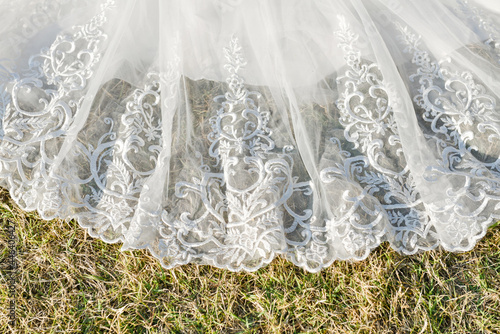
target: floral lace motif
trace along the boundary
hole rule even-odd
[[[416,65],[416,73],[410,76],[410,81],[417,83],[413,101],[423,110],[422,119],[428,124],[424,129],[424,135],[428,140],[429,145],[433,145],[441,158],[440,165],[428,166],[425,177],[430,183],[439,179],[449,180],[449,187],[446,191],[447,198],[441,203],[429,203],[430,213],[434,220],[441,223],[442,245],[449,250],[467,250],[472,248],[477,240],[486,233],[486,229],[499,215],[490,214],[500,208],[500,163],[498,148],[487,154],[482,153],[494,146],[490,144],[500,139],[500,119],[498,115],[496,98],[474,74],[468,71],[454,71],[450,56],[438,61],[432,61],[429,53],[420,47],[420,37],[411,32],[409,28],[399,26],[402,42],[406,47],[404,51],[413,55],[412,63]]]
[[[497,112],[497,97],[470,71],[454,71],[450,57],[436,62],[420,44],[420,39],[407,28],[400,27],[403,43],[412,60],[410,84],[424,138],[440,159],[426,170],[425,179],[430,183],[444,179],[449,185],[441,202],[424,203],[405,157],[386,80],[379,65],[362,57],[360,38],[341,16],[339,29],[335,32],[346,63],[346,70],[336,78],[339,99],[329,102],[333,124],[326,146],[317,149],[322,154],[318,180],[310,180],[292,138],[283,146],[272,124],[279,117],[261,89],[250,89],[240,74],[246,64],[238,38],[232,38],[224,53],[228,73],[226,93],[213,97],[212,107],[207,111],[209,128],[204,134],[208,142],[206,146],[185,134],[174,136],[169,133],[174,118],[186,110],[181,97],[190,93],[180,73],[180,60],[175,57],[161,73],[154,67],[139,88],[122,82],[124,93],[113,101],[99,104],[99,110],[92,109],[61,161],[54,163],[74,124],[108,40],[103,28],[113,1],[107,1],[100,12],[87,24],[75,27],[72,34],[60,34],[51,46],[30,59],[28,68],[16,74],[0,63],[0,81],[10,83],[0,89],[0,176],[7,184],[14,199],[27,210],[38,209],[44,218],[75,217],[90,234],[107,242],[125,241],[124,248],[148,248],[166,269],[190,262],[209,264],[235,271],[255,271],[280,254],[313,273],[339,259],[363,259],[383,241],[389,241],[394,249],[409,254],[443,245],[448,250],[469,250],[497,216],[490,213],[500,209],[500,150],[480,151],[486,145],[500,140],[500,118]],[[181,141],[195,158],[195,167],[169,172],[172,141]],[[226,1],[227,10],[238,5],[240,0]],[[163,193],[153,200],[148,197],[156,189]],[[152,184],[159,179],[167,184]]]
[[[2,125],[3,130],[0,148],[1,155],[0,168],[1,173],[7,175],[6,180],[10,187],[12,196],[28,210],[39,209],[43,216],[50,217],[62,205],[57,184],[48,175],[54,156],[58,152],[64,136],[72,124],[74,116],[84,98],[87,81],[92,75],[95,67],[99,60],[103,42],[108,37],[100,29],[106,21],[106,11],[114,5],[114,1],[108,0],[101,8],[101,12],[92,18],[88,24],[74,27],[74,34],[60,34],[50,48],[42,49],[41,53],[30,58],[28,68],[19,73],[10,73],[11,81],[4,90],[10,94],[2,97],[3,110]],[[36,203],[38,193],[43,194],[44,202]]]
[[[335,35],[341,40],[339,47],[343,50],[345,59],[349,68],[344,75],[337,78],[337,84],[346,88],[336,103],[340,113],[340,122],[344,127],[344,139],[353,145],[349,150],[342,148],[342,139],[334,137],[330,139],[339,158],[335,167],[329,167],[321,170],[321,180],[327,184],[341,180],[347,180],[353,190],[346,190],[343,200],[351,206],[343,208],[340,220],[328,222],[338,230],[334,233],[340,237],[349,255],[356,258],[363,258],[384,239],[386,234],[395,235],[394,240],[390,240],[394,248],[407,253],[413,253],[420,249],[428,249],[434,247],[432,243],[435,231],[429,221],[429,217],[417,191],[403,155],[397,127],[395,122],[392,108],[389,103],[387,91],[378,65],[361,59],[361,52],[355,47],[359,36],[353,32],[343,17],[339,17],[340,29]],[[356,149],[360,149],[361,153],[356,154]],[[387,219],[391,224],[386,227]]]
[[[202,201],[205,212],[201,213],[184,212],[179,216],[173,216],[164,211],[163,220],[165,226],[162,231],[163,242],[169,251],[170,265],[190,262],[191,258],[202,257],[206,261],[235,270],[254,270],[273,259],[276,253],[285,252],[287,245],[286,234],[294,232],[298,225],[305,226],[312,217],[311,209],[298,214],[287,205],[287,200],[297,193],[301,193],[305,196],[311,195],[312,190],[309,182],[298,182],[296,177],[292,176],[294,160],[289,153],[294,149],[288,145],[278,152],[271,136],[272,132],[268,126],[270,113],[260,101],[262,97],[259,92],[248,91],[239,72],[245,65],[237,39],[233,37],[228,48],[224,50],[228,63],[224,66],[231,75],[227,78],[228,90],[226,94],[214,97],[218,107],[214,116],[209,119],[213,131],[207,137],[211,144],[208,153],[216,161],[212,166],[203,162],[202,153],[196,152],[202,162],[200,169],[203,179],[193,178],[191,182],[183,181],[176,183],[175,196],[188,201]],[[293,221],[293,225],[285,229],[283,224],[287,214]],[[308,240],[308,236],[305,240],[295,244],[305,244]],[[209,251],[202,251],[208,247]]]
[[[134,214],[133,208],[137,207],[138,200],[147,178],[154,172],[162,146],[160,109],[161,79],[159,74],[151,71],[147,76],[148,80],[143,89],[135,89],[131,95],[126,100],[124,112],[118,123],[111,117],[104,118],[104,122],[109,125],[109,130],[100,137],[95,147],[83,140],[79,140],[72,151],[71,156],[79,157],[80,161],[92,172],[91,178],[81,180],[71,179],[70,175],[75,175],[76,171],[69,174],[66,179],[72,185],[78,184],[83,191],[79,199],[88,211],[79,213],[78,217],[86,217],[92,224],[93,230],[102,233],[108,229],[113,230],[117,238],[126,235]]]

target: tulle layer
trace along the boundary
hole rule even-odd
[[[56,1],[0,2],[0,116],[0,183],[24,211],[37,210],[43,218],[74,218],[93,236],[110,243],[123,242],[122,250],[148,248],[166,269],[188,263],[208,264],[231,270],[255,271],[279,255],[313,273],[337,260],[362,260],[382,242],[388,241],[394,249],[407,255],[440,247],[450,251],[469,251],[500,216],[500,108],[497,104],[500,80],[500,11],[485,1],[446,0],[417,2],[380,0],[248,1],[233,0],[193,1]]]

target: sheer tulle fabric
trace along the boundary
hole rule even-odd
[[[237,0],[127,1],[28,1],[0,1],[0,184],[24,210],[37,210],[43,218],[74,218],[93,236],[110,243],[123,242],[122,250],[148,248],[166,269],[189,263],[208,264],[231,270],[255,271],[279,255],[314,273],[338,260],[362,260],[382,242],[388,241],[394,249],[408,255],[440,246],[449,251],[469,251],[500,215],[500,10],[486,1],[445,0],[399,1],[382,0],[246,1]]]

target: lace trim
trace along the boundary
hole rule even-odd
[[[61,33],[49,48],[42,49],[40,54],[33,56],[29,59],[28,68],[18,73],[8,72],[9,82],[2,92],[2,135],[0,145],[0,172],[9,186],[12,198],[26,210],[38,210],[45,219],[52,219],[58,211],[63,211],[60,182],[49,175],[54,156],[58,152],[67,131],[70,127],[84,97],[87,83],[99,61],[103,43],[107,38],[100,28],[106,23],[106,12],[114,6],[114,1],[108,0],[101,7],[101,12],[94,16],[89,23],[73,28],[74,34]],[[38,201],[41,196],[44,200]],[[68,212],[60,212],[64,215]]]
[[[428,125],[424,130],[424,135],[435,148],[441,158],[440,164],[436,166],[429,166],[424,176],[430,183],[449,176],[453,182],[446,191],[446,198],[440,203],[432,203],[428,205],[430,215],[440,226],[441,244],[445,249],[453,251],[464,251],[472,249],[476,242],[485,234],[487,229],[500,215],[494,214],[500,207],[500,160],[497,153],[497,158],[489,162],[481,160],[481,149],[500,138],[500,119],[498,115],[496,98],[476,77],[473,73],[466,71],[453,71],[450,56],[438,61],[432,60],[428,52],[419,48],[421,37],[416,35],[407,27],[397,26],[401,33],[401,41],[406,47],[404,51],[412,55],[412,63],[416,65],[416,73],[410,76],[410,81],[418,83],[417,93],[413,97],[414,103],[423,110],[422,118]],[[484,160],[491,160],[490,156]],[[481,134],[478,138],[475,133]]]
[[[64,163],[62,175],[51,175],[52,152],[58,152],[60,142],[80,106],[87,83],[99,61],[106,35],[100,29],[106,21],[105,11],[114,4],[109,0],[89,24],[75,28],[74,35],[60,35],[52,46],[30,60],[28,69],[21,75],[0,70],[0,75],[13,78],[7,94],[0,95],[0,107],[4,106],[2,142],[0,146],[0,175],[6,176],[13,198],[27,210],[37,209],[46,220],[56,216],[73,217],[94,236],[109,242],[124,241],[127,248],[148,248],[166,269],[190,262],[209,264],[235,271],[255,271],[280,254],[309,271],[316,272],[338,259],[363,259],[384,240],[389,240],[393,248],[409,254],[441,245],[452,251],[471,249],[496,216],[487,213],[500,209],[499,160],[487,162],[478,159],[474,133],[487,134],[488,140],[498,140],[500,134],[495,98],[470,72],[454,72],[444,66],[452,60],[431,61],[429,53],[419,47],[420,39],[407,28],[400,28],[406,50],[411,56],[416,71],[409,79],[418,85],[414,99],[430,129],[424,135],[441,154],[442,164],[428,168],[426,178],[430,182],[446,174],[463,181],[459,186],[448,189],[445,205],[423,204],[407,166],[386,88],[379,66],[362,58],[357,43],[359,38],[341,16],[337,35],[347,66],[345,73],[336,79],[343,91],[336,103],[344,137],[332,137],[328,148],[332,163],[319,172],[327,195],[342,192],[330,218],[318,217],[311,208],[315,191],[312,181],[300,181],[294,172],[293,144],[278,149],[270,124],[272,114],[259,91],[249,91],[240,73],[246,64],[237,38],[233,38],[225,50],[228,91],[213,98],[216,108],[211,110],[208,157],[197,151],[201,176],[176,182],[173,204],[180,208],[190,207],[189,203],[202,203],[201,211],[185,210],[178,212],[161,209],[153,212],[142,208],[140,195],[148,180],[166,162],[160,158],[166,139],[162,135],[162,108],[174,109],[170,103],[177,96],[180,76],[178,62],[171,63],[165,77],[153,70],[143,88],[136,88],[126,100],[121,117],[104,117],[106,127],[94,146],[79,138]],[[145,234],[151,241],[142,244]]]
[[[352,256],[361,259],[367,256],[370,250],[377,246],[388,236],[394,235],[394,240],[389,240],[394,249],[412,254],[421,249],[429,249],[435,247],[435,231],[429,219],[426,207],[421,200],[403,154],[397,127],[393,115],[394,111],[388,101],[388,92],[378,65],[361,59],[361,52],[355,46],[360,37],[351,30],[344,17],[339,17],[341,29],[336,33],[341,42],[338,46],[344,51],[344,57],[349,68],[344,75],[337,78],[337,83],[345,88],[336,104],[340,112],[340,122],[344,127],[344,137],[347,142],[354,144],[351,153],[344,149],[340,138],[332,137],[331,140],[340,159],[336,166],[323,169],[320,177],[324,183],[331,183],[337,180],[345,180],[355,188],[363,187],[352,195],[345,191],[344,200],[353,206],[349,210],[345,209],[339,222],[330,221],[327,223],[339,227],[344,232],[338,236],[345,237],[342,242]],[[358,156],[352,156],[356,149],[362,150]],[[395,171],[394,166],[400,167]]]
[[[217,96],[213,99],[217,106],[216,115],[210,118],[212,131],[207,137],[211,144],[208,153],[216,162],[210,166],[203,162],[202,153],[196,152],[201,161],[200,169],[203,179],[192,178],[192,182],[184,181],[176,182],[175,197],[189,201],[202,201],[205,212],[195,214],[187,211],[175,216],[165,211],[162,216],[164,226],[161,231],[161,246],[167,249],[163,261],[169,263],[168,267],[190,262],[195,258],[200,258],[217,266],[223,266],[231,270],[255,270],[286,250],[285,235],[294,232],[298,225],[306,227],[307,221],[312,218],[312,211],[306,210],[300,214],[295,212],[286,203],[297,192],[309,197],[312,191],[310,182],[298,182],[296,177],[292,176],[293,160],[289,153],[293,150],[293,145],[285,147],[278,153],[268,125],[270,113],[263,104],[258,102],[263,97],[259,92],[248,91],[239,72],[246,64],[237,38],[233,37],[228,48],[224,50],[227,61],[225,67],[230,75],[227,79],[228,91],[223,95]],[[304,241],[298,242],[286,241],[295,245],[302,245],[308,242],[310,232],[304,228]],[[293,225],[285,229],[283,224],[285,214],[293,218]]]

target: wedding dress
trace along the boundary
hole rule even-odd
[[[440,247],[449,251],[469,251],[500,217],[500,7],[494,0],[181,0],[0,0],[0,183],[23,210],[35,210],[45,219],[75,219],[91,235],[109,243],[122,242],[122,250],[147,248],[166,269],[189,263],[207,264],[234,271],[255,271],[281,255],[309,272],[316,272],[338,260],[361,260],[385,240],[397,251],[408,255]]]

